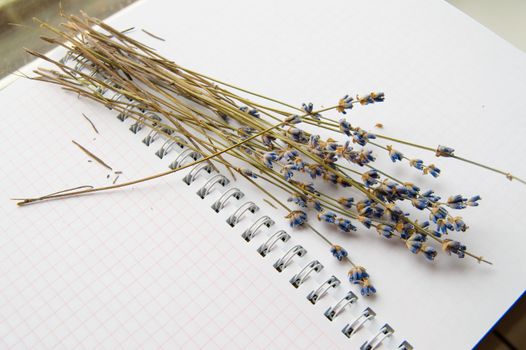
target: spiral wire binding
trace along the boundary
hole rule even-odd
[[[220,174],[217,174],[212,177],[208,179],[204,186],[203,186],[197,191],[197,195],[203,199],[208,195],[209,195],[215,185],[218,184],[224,187],[230,182],[224,175]]]
[[[149,125],[151,129],[142,140],[143,144],[149,147],[160,138],[164,139],[164,143],[154,154],[161,159],[170,154],[176,144],[181,150],[169,165],[170,169],[174,170],[189,162],[195,161],[202,157],[200,153],[185,146],[184,140],[178,136],[172,136],[174,130],[160,127],[158,123],[154,122]],[[122,122],[126,121],[133,110],[139,111],[143,116],[138,118],[129,127],[130,132],[137,135],[146,125],[146,119],[162,122],[162,117],[152,111],[146,110],[138,103],[120,93],[101,86],[98,90],[103,96],[110,92],[110,99],[116,101],[126,100],[130,102],[116,117]],[[279,244],[287,245],[292,236],[284,230],[279,230],[269,236],[267,240],[257,248],[257,252],[264,258]],[[283,272],[292,262],[296,258],[302,258],[307,254],[307,250],[297,243],[288,249],[273,265],[278,272]],[[297,289],[314,273],[320,273],[325,267],[317,260],[313,260],[307,264],[288,281]],[[325,311],[324,315],[331,321],[343,314],[346,308],[356,303],[359,298],[350,290],[342,299]],[[197,195],[203,199],[220,186],[225,189],[231,181],[225,176],[219,173],[211,176],[206,181],[197,191]],[[314,305],[333,289],[337,288],[342,283],[337,277],[332,276],[307,295],[307,299]],[[367,321],[372,320],[377,314],[368,306],[360,315],[342,329],[342,333],[349,338],[363,327]],[[239,201],[246,195],[237,187],[230,187],[220,195],[218,199],[210,206],[216,213],[223,211],[232,198]],[[385,339],[394,333],[394,329],[387,323],[382,326],[378,332],[361,346],[359,350],[373,350],[380,346]],[[248,212],[253,214],[260,209],[253,201],[245,201],[226,219],[227,224],[234,227],[240,223],[244,214]],[[260,217],[247,228],[241,235],[245,241],[250,242],[264,225],[268,228],[275,224],[269,216],[264,215]],[[183,182],[190,186],[204,173],[211,174],[214,170],[210,162],[203,162],[192,167],[183,178]],[[73,60],[76,69],[82,70],[90,69],[91,65],[88,59],[76,57],[69,51],[60,61],[65,64]],[[105,78],[97,70],[92,70],[89,74],[93,76],[98,75],[106,85],[116,87],[109,78]],[[396,349],[401,350],[413,350],[413,346],[405,340]],[[162,135],[171,136],[166,138]]]
[[[205,162],[201,162],[203,163],[196,164],[190,171],[183,179],[183,183],[184,182],[188,185],[192,184],[196,179],[202,171],[204,171],[210,174],[212,171],[212,167],[209,163]]]
[[[187,148],[188,149],[184,149],[181,153],[179,153],[175,160],[171,163],[170,162],[169,168],[173,170],[178,168],[182,166],[183,165],[185,161],[190,159],[194,161],[196,161],[201,155],[197,152]]]
[[[265,243],[260,246],[257,250],[260,255],[264,257],[268,254],[277,242],[281,241],[283,242],[287,242],[290,238],[291,237],[287,232],[283,230],[279,230],[270,237],[268,239]]]
[[[301,245],[296,245],[291,248],[280,258],[275,262],[273,266],[278,272],[282,272],[291,262],[295,256],[303,257],[307,252]]]
[[[266,215],[261,217],[253,224],[248,229],[243,232],[242,236],[248,243],[257,234],[259,229],[263,226],[270,227],[274,225],[274,221],[268,216],[267,217]]]
[[[312,272],[317,272],[319,273],[324,267],[319,261],[315,260],[313,260],[303,268],[302,269],[301,271],[296,274],[290,279],[290,283],[296,288],[297,288],[302,284],[303,284]]]
[[[244,196],[244,193],[239,190],[240,189],[235,188],[231,188],[224,192],[219,199],[212,204],[212,209],[218,213],[223,209],[230,198],[233,198],[239,200]]]
[[[257,205],[250,201],[243,203],[231,216],[227,217],[229,218],[225,221],[232,227],[236,226],[245,212],[255,213],[259,208]]]
[[[406,340],[405,340],[398,346],[397,350],[412,350],[415,348]]]
[[[341,284],[341,282],[337,277],[333,276],[332,275],[329,279],[322,284],[315,290],[311,291],[307,296],[307,298],[312,304],[316,304],[324,295],[328,293],[331,288],[335,288]]]
[[[366,322],[373,319],[376,315],[376,314],[371,308],[367,307],[361,314],[350,323],[345,326],[342,330],[343,334],[350,338],[350,337],[358,331]]]
[[[161,159],[163,159],[165,155],[167,155],[173,148],[176,145],[182,148],[184,147],[183,140],[179,137],[175,136],[173,140],[171,139],[165,141],[165,142],[161,147],[155,154]]]
[[[325,311],[324,315],[331,321],[342,312],[348,306],[354,303],[358,300],[358,297],[351,291],[349,291],[346,296],[343,297],[337,304],[332,307],[331,307]]]
[[[373,350],[380,346],[385,339],[389,337],[394,333],[394,329],[388,324],[386,322],[380,329],[370,340],[365,342],[360,348],[360,350]]]

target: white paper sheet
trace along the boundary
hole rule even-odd
[[[295,234],[293,239],[305,246],[310,253],[281,276],[270,266],[280,251],[265,260],[255,253],[258,244],[284,224],[278,219],[283,213],[271,213],[278,221],[269,231],[261,234],[249,246],[238,237],[243,230],[224,228],[224,215],[217,216],[195,196],[199,182],[189,192],[178,176],[123,191],[20,208],[6,198],[38,194],[84,184],[103,184],[113,181],[107,170],[88,160],[70,141],[76,140],[122,172],[121,181],[163,170],[167,167],[106,111],[45,85],[20,80],[0,93],[5,123],[0,132],[3,151],[1,243],[0,341],[7,347],[172,347],[185,345],[191,347],[313,347],[358,347],[387,321],[397,332],[385,345],[394,349],[403,338],[422,349],[463,349],[472,347],[525,289],[525,274],[522,202],[526,188],[492,173],[405,147],[397,147],[404,153],[433,161],[444,171],[439,181],[420,176],[406,166],[391,167],[381,153],[380,158],[397,176],[407,178],[444,195],[460,193],[482,195],[481,207],[461,212],[471,229],[458,237],[472,250],[495,262],[491,267],[442,255],[433,265],[363,229],[348,237],[327,230],[330,237],[348,249],[352,259],[367,267],[379,292],[375,298],[360,301],[333,325],[321,313],[350,287],[346,282],[332,295],[313,307],[304,296],[333,272],[343,280],[346,272],[330,257],[321,242],[305,232]],[[441,1],[364,2],[356,1],[249,2],[233,1],[169,3],[153,0],[140,2],[110,19],[111,24],[124,28],[135,25],[168,39],[163,43],[139,32],[135,35],[178,63],[223,80],[297,104],[312,101],[317,106],[333,105],[342,95],[380,90],[386,92],[386,103],[354,109],[347,117],[353,122],[372,129],[378,121],[386,125],[382,133],[433,146],[443,144],[454,147],[459,155],[478,160],[523,176],[526,172],[523,161],[526,103],[522,95],[526,84],[526,60],[523,54],[463,14]],[[295,291],[287,280],[312,257],[326,265],[322,273]],[[379,315],[350,341],[341,334],[340,329],[369,304]],[[241,183],[247,196],[265,208],[256,192]],[[80,112],[88,114],[102,133],[94,134]]]

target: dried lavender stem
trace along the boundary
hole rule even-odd
[[[273,114],[289,117],[293,114],[273,107],[268,107],[235,94],[215,84],[238,88],[183,68],[157,54],[150,48],[128,37],[97,20],[85,16],[82,20],[71,15],[71,22],[66,27],[69,33],[57,30],[53,31],[74,44],[65,47],[79,57],[87,57],[95,69],[110,76],[118,85],[109,84],[99,79],[106,79],[105,74],[86,76],[74,69],[58,66],[66,74],[62,77],[42,77],[41,80],[59,84],[69,90],[88,97],[119,110],[151,128],[160,131],[162,123],[142,118],[139,112],[130,110],[138,104],[163,115],[176,128],[165,126],[171,130],[175,130],[187,138],[190,143],[185,143],[191,149],[202,147],[213,154],[208,155],[210,161],[225,165],[229,172],[233,170],[231,165],[219,155],[214,156],[220,148],[233,144],[223,152],[253,166],[272,178],[266,181],[286,192],[311,194],[294,181],[289,182],[279,175],[276,169],[266,169],[261,162],[264,152],[275,147],[279,150],[295,149],[316,164],[323,164],[324,174],[337,176],[338,181],[354,187],[366,197],[391,212],[391,208],[377,198],[371,190],[347,174],[362,175],[359,171],[337,164],[333,169],[304,144],[290,137],[284,130],[279,130],[265,119],[256,119],[245,111],[240,111],[239,103],[258,110],[262,115],[278,121],[282,120]],[[258,133],[240,143],[236,142],[243,134],[237,135],[238,130],[218,119],[213,118],[182,101],[180,97],[187,101],[194,102],[216,116],[227,115],[243,126],[263,131],[266,136],[273,137],[270,146],[254,139]],[[304,122],[336,132],[341,132],[338,124],[318,114],[326,110],[316,111],[312,111],[301,118]],[[135,103],[124,103],[97,96],[97,91],[101,86],[122,93]],[[320,199],[327,208],[355,219],[358,215],[351,210],[343,210],[336,205],[337,201],[332,197],[324,195]],[[303,110],[274,99],[242,89],[238,90],[282,105],[296,112]],[[441,239],[436,238],[428,231],[415,223],[415,230],[442,243]],[[98,25],[111,34],[105,35],[91,28],[92,24]],[[368,143],[385,150],[385,146],[372,142]],[[480,262],[486,260],[466,252]],[[195,130],[202,134],[201,138],[191,133]],[[276,163],[283,171],[287,171],[282,163]],[[393,223],[376,220],[380,225]],[[419,146],[405,141],[399,141],[408,145]],[[400,219],[405,222],[413,222],[405,217]],[[385,137],[395,142],[400,140]],[[265,133],[267,126],[272,129]],[[118,42],[109,39],[114,37]]]
[[[45,196],[36,198],[29,198],[17,203],[17,205],[22,206],[40,201],[68,197],[114,189],[128,186],[148,181],[172,174],[179,171],[209,160],[232,149],[236,148],[250,140],[286,123],[282,122],[270,128],[264,130],[236,144],[210,155],[178,168],[139,179],[119,184],[118,185],[106,186],[89,189],[84,190]]]
[[[94,160],[98,163],[100,164],[111,171],[113,170],[110,166],[101,159],[91,152],[77,142],[73,140],[72,139],[72,143],[76,145],[77,147]]]

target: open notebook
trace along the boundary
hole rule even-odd
[[[188,162],[193,154],[175,145],[161,159],[156,153],[164,143],[160,137],[147,147],[143,142],[149,131],[130,132],[131,121],[116,119],[116,113],[40,83],[18,79],[0,92],[3,124],[0,133],[2,149],[0,219],[0,347],[11,348],[309,348],[367,348],[368,341],[387,349],[466,349],[472,347],[525,290],[524,229],[523,200],[526,188],[496,175],[446,159],[435,160],[444,173],[439,181],[419,176],[406,167],[392,167],[392,171],[443,194],[481,194],[481,207],[462,213],[471,228],[461,238],[469,247],[495,263],[491,267],[444,256],[432,264],[363,230],[349,237],[333,232],[327,233],[370,272],[379,295],[371,298],[353,297],[359,291],[346,280],[346,268],[340,265],[314,235],[288,229],[283,212],[268,206],[259,193],[243,181],[227,182],[222,175],[206,169],[183,171],[166,178],[122,190],[19,208],[8,198],[41,194],[79,185],[102,185],[137,178],[166,170],[175,162]],[[181,4],[143,0],[109,19],[112,26],[144,28],[167,39],[162,43],[138,31],[132,35],[183,65],[242,86],[298,104],[308,101],[329,105],[343,94],[383,90],[387,96],[385,104],[351,112],[356,123],[369,128],[381,121],[386,133],[430,145],[446,144],[456,148],[459,155],[474,158],[524,176],[523,152],[526,127],[526,56],[442,1],[363,2],[341,1],[324,4],[315,1],[246,3],[242,1],[188,2]],[[111,165],[113,172],[91,161],[70,141],[75,140]],[[197,192],[218,178],[222,183],[201,199]],[[308,277],[295,289],[289,280],[312,269]],[[403,152],[431,160],[431,155],[400,147]],[[226,221],[247,208],[233,228]],[[273,265],[290,257],[290,261],[280,273]],[[95,133],[81,113],[88,115],[100,133]],[[248,242],[242,236],[252,229],[254,235]],[[323,314],[338,311],[331,321]],[[272,245],[265,257],[259,251]],[[318,296],[313,304],[307,297]]]

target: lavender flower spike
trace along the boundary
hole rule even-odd
[[[426,239],[424,235],[418,233],[414,233],[416,234],[413,234],[407,239],[405,243],[408,248],[412,253],[417,254],[421,249],[425,240]]]
[[[352,231],[356,231],[357,229],[352,223],[349,219],[341,218],[337,218],[336,222],[335,223],[340,231],[345,232],[347,233]]]
[[[436,152],[436,156],[438,157],[442,156],[443,157],[450,157],[454,155],[454,149],[446,146],[441,146],[440,144],[437,148]]]
[[[296,115],[290,115],[284,119],[284,123],[285,122],[289,124],[297,124],[301,123],[302,120],[301,120],[300,116]]]
[[[425,258],[431,261],[433,261],[437,254],[437,252],[434,248],[430,246],[424,245],[421,250],[422,253],[424,254]]]
[[[385,98],[383,91],[378,93],[372,92],[369,94],[361,97],[357,96],[357,100],[358,100],[360,104],[364,105],[371,104],[377,102],[383,102]]]
[[[254,178],[254,179],[258,177],[252,170],[245,168],[238,168],[237,170],[243,175],[248,177],[250,178]]]
[[[376,228],[377,228],[378,233],[387,238],[391,238],[393,235],[393,227],[389,226],[390,225],[378,224]]]
[[[354,266],[348,273],[349,277],[349,281],[354,284],[357,284],[362,282],[362,280],[369,278],[369,274],[367,273],[365,268],[360,266]]]
[[[410,161],[410,165],[414,167],[419,170],[423,170],[423,165],[424,165],[422,160],[418,159],[411,159]]]
[[[402,160],[403,156],[404,155],[400,152],[394,149],[393,148],[393,147],[389,145],[385,147],[388,150],[389,154],[390,157],[393,162],[400,161]]]
[[[433,164],[430,165],[424,168],[423,172],[424,174],[428,174],[428,173],[432,175],[433,177],[437,178],[440,174],[441,170],[438,168]]]
[[[276,152],[267,152],[262,155],[263,164],[272,170],[273,166],[272,162],[278,160],[278,156]]]
[[[442,249],[449,254],[455,254],[460,258],[464,258],[465,254],[466,246],[461,244],[460,242],[448,239],[445,239],[442,244]]]
[[[341,207],[347,208],[347,209],[352,207],[354,203],[354,198],[352,197],[342,197],[338,199],[338,203],[343,206]]]
[[[346,256],[347,258],[348,253],[344,248],[338,245],[333,245],[330,251],[333,256],[339,261],[342,261]]]
[[[346,114],[346,110],[349,109],[349,110],[353,108],[353,102],[354,98],[349,96],[350,95],[345,95],[344,97],[339,100],[338,104],[337,111],[341,113]]]
[[[362,174],[361,178],[364,183],[366,187],[370,187],[378,183],[378,180],[380,177],[377,171],[373,169]]]
[[[313,114],[314,108],[313,103],[303,103],[302,106],[302,110],[313,118],[319,120],[320,120],[321,116],[320,114],[314,113]]]
[[[300,195],[296,194],[286,200],[289,202],[292,202],[300,207],[306,208],[307,206],[307,200],[305,196],[304,195]]]
[[[482,199],[481,198],[479,195],[476,195],[472,197],[466,202],[466,205],[471,206],[477,206],[479,205],[478,201]]]
[[[294,228],[295,227],[302,226],[307,220],[307,215],[304,211],[298,210],[294,210],[289,213],[285,218],[289,219],[289,223],[290,227]]]
[[[319,221],[320,221],[333,224],[334,223],[335,223],[336,218],[336,214],[330,211],[326,211],[318,213],[317,217]]]
[[[350,123],[345,119],[340,119],[339,124],[340,131],[342,131],[345,135],[350,136],[351,136],[351,132],[352,128]],[[345,113],[344,111],[343,113]]]
[[[250,109],[248,107],[244,106],[243,106],[238,109],[256,118],[260,118],[259,112],[255,109],[254,108]]]
[[[362,284],[361,291],[361,295],[365,296],[369,296],[376,293],[376,291],[375,287],[371,285],[370,281],[367,279],[360,284]]]

